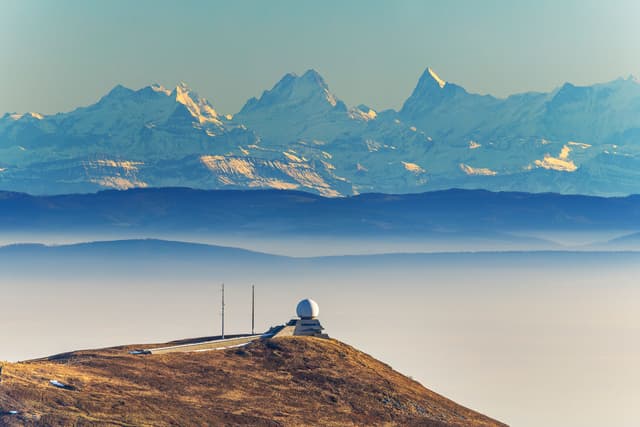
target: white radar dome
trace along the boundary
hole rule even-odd
[[[296,310],[298,316],[302,319],[311,319],[316,318],[319,314],[319,306],[314,300],[310,299],[302,299],[298,304]]]

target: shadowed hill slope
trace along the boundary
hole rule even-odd
[[[74,352],[42,360],[4,365],[0,385],[0,424],[11,426],[36,425],[93,425],[113,426],[148,425],[160,426],[195,425],[334,425],[499,426],[503,424],[461,406],[429,390],[362,352],[338,341],[296,337],[258,342],[243,348],[196,353],[177,353],[162,355],[128,355],[133,346]],[[72,390],[55,388],[49,380],[56,380],[72,386]],[[1,414],[11,410],[20,411],[17,415]]]

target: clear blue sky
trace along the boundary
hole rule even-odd
[[[315,68],[324,76],[334,93],[349,105],[364,103],[378,109],[397,108],[411,92],[424,68],[431,65],[444,79],[461,84],[470,91],[505,96],[514,92],[551,90],[566,81],[585,85],[640,73],[640,3],[635,0],[605,1],[584,0],[526,1],[503,0],[469,1],[284,0],[168,1],[150,0],[66,1],[0,0],[0,112],[17,111],[57,112],[92,103],[117,83],[137,89],[154,81],[170,87],[182,80],[211,100],[220,112],[235,113],[247,99],[272,86],[283,74]]]

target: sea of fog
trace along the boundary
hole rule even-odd
[[[133,343],[148,343],[220,333],[220,283],[226,283],[226,333],[249,332],[251,283],[256,285],[256,324],[259,331],[291,319],[298,299],[312,296],[320,305],[320,319],[328,334],[370,354],[450,399],[515,426],[640,426],[640,339],[640,253],[543,252],[479,253],[334,257],[306,259],[237,257],[233,262],[216,262],[210,257],[191,254],[154,253],[153,249],[135,250],[125,246],[113,249],[113,255],[93,254],[90,246],[80,256],[74,251],[53,256],[28,250],[9,256],[0,252],[0,360],[21,360],[70,350]],[[307,253],[320,243],[308,242]]]

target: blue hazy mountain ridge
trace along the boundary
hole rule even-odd
[[[635,232],[601,242],[597,242],[589,245],[589,249],[594,250],[603,249],[614,248],[618,250],[637,250],[640,246],[640,232]]]
[[[581,231],[617,230],[637,231],[640,223],[640,196],[606,198],[591,196],[502,192],[456,189],[404,195],[370,194],[340,198],[334,198],[296,191],[278,190],[197,190],[185,188],[151,188],[121,191],[107,190],[96,193],[49,196],[34,196],[21,193],[0,192],[0,228],[5,231],[53,231],[70,233],[82,231],[155,232],[187,231],[207,235],[220,234],[290,236],[423,236],[449,238],[491,235],[495,238],[514,239],[510,232],[526,230]]]
[[[589,260],[595,261],[606,259],[608,265],[638,260],[640,251],[559,251],[555,250],[413,253],[393,253],[302,257],[277,255],[231,247],[187,242],[156,239],[127,239],[122,240],[87,242],[61,245],[19,244],[0,246],[0,263],[5,269],[18,268],[23,264],[38,264],[38,268],[46,273],[49,265],[68,264],[79,270],[97,266],[108,268],[119,265],[150,268],[154,270],[171,269],[173,265],[202,265],[219,270],[237,271],[237,267],[250,263],[262,271],[277,272],[284,267],[305,270],[311,268],[323,269],[329,266],[351,269],[390,266],[412,266],[423,268],[427,263],[441,266],[445,263],[483,266],[487,268],[504,266],[533,265],[541,261],[548,265],[562,265],[568,263],[580,265]]]
[[[35,274],[49,274],[54,269],[58,278],[76,271],[85,271],[89,269],[114,272],[117,267],[128,270],[136,266],[144,271],[160,271],[165,266],[169,268],[181,265],[194,265],[217,269],[232,271],[249,265],[262,271],[275,273],[288,263],[288,258],[239,248],[186,242],[151,239],[131,239],[125,240],[100,241],[50,246],[39,244],[14,244],[0,247],[0,265],[4,266],[4,274],[9,274],[16,269],[16,273],[21,268],[29,268]],[[63,265],[66,272],[61,271]]]
[[[130,259],[130,254],[135,253],[138,260],[146,256],[156,258],[173,258],[175,255],[191,259],[195,257],[200,261],[204,259],[228,261],[232,259],[241,259],[245,261],[257,260],[272,261],[282,257],[275,255],[237,248],[189,242],[173,241],[154,239],[130,239],[124,240],[101,241],[77,243],[73,244],[48,246],[43,244],[13,244],[0,247],[0,251],[5,255],[25,255],[64,256],[81,257],[85,255],[116,258],[123,257]]]
[[[517,94],[504,99],[471,93],[427,69],[400,110],[375,111],[364,105],[349,107],[331,92],[325,80],[314,69],[299,75],[287,74],[269,90],[249,100],[237,115],[219,113],[213,104],[182,83],[170,90],[155,84],[135,91],[118,85],[95,104],[68,112],[45,116],[36,113],[6,114],[0,118],[0,189],[40,194],[92,192],[107,188],[164,187],[180,186],[203,189],[279,189],[300,190],[333,197],[373,192],[388,193],[411,193],[454,188],[483,189],[497,191],[550,192],[596,195],[625,195],[640,193],[640,83],[633,77],[582,87],[567,83],[552,92]]]

